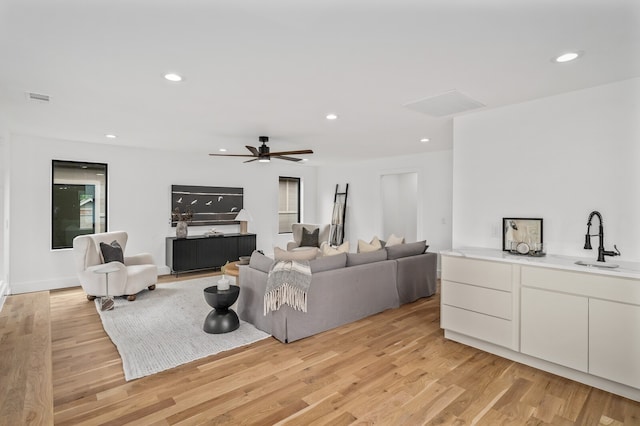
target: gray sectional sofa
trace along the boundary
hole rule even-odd
[[[302,312],[285,305],[278,310],[264,315],[263,301],[269,270],[274,260],[255,251],[248,266],[240,267],[240,293],[238,301],[238,313],[241,319],[272,335],[282,342],[292,342],[366,317],[434,294],[436,290],[436,272],[437,254],[425,252],[427,247],[423,241],[393,246],[367,253],[348,253],[318,258],[310,261],[312,276],[311,284],[307,297],[307,312]]]

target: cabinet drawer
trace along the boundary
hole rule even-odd
[[[511,321],[506,320],[470,311],[446,305],[441,305],[441,327],[447,330],[453,331],[502,346],[515,350],[517,350],[513,336],[513,325]]]
[[[509,320],[512,320],[512,294],[508,292],[469,285],[443,280],[442,283],[442,303],[448,305],[489,315]]]
[[[505,291],[511,291],[512,273],[512,265],[505,263],[488,261],[448,256],[442,256],[442,279],[466,284],[470,284]]]
[[[521,270],[521,282],[523,286],[533,287],[555,291],[570,293],[584,296],[640,305],[640,280],[628,278],[616,277],[585,272],[577,272],[538,267],[523,266]]]

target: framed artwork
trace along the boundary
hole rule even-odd
[[[503,244],[502,251],[507,251],[516,252],[520,254],[528,254],[531,252],[537,253],[542,251],[543,237],[543,219],[539,218],[502,218]]]
[[[180,215],[188,214],[190,218],[188,222],[191,225],[196,226],[236,224],[240,223],[234,219],[243,207],[243,188],[176,185],[172,185],[171,190],[171,199],[172,225],[174,228],[177,224],[176,216],[174,212]]]

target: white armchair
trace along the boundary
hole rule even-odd
[[[327,242],[329,238],[330,225],[328,224],[324,225],[295,223],[292,226],[292,233],[294,241],[287,242],[287,250],[290,251],[295,249],[299,247],[302,239],[302,229],[305,228],[309,231],[313,231],[319,227],[318,246],[323,242]]]
[[[77,275],[88,299],[92,300],[99,296],[106,296],[106,275],[97,273],[94,271],[105,265],[99,243],[111,244],[115,239],[121,247],[124,254],[128,237],[127,233],[123,231],[110,232],[77,236],[73,241],[73,246]],[[109,274],[109,296],[128,296],[129,301],[135,300],[137,293],[146,288],[154,291],[157,281],[158,275],[156,266],[151,255],[147,253],[138,254],[124,257],[124,263],[118,262],[112,262],[119,270]]]

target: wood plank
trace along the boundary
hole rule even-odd
[[[53,423],[53,389],[52,380],[50,311],[49,292],[37,292],[8,296],[0,315],[0,414],[3,424],[12,425],[44,425]]]

